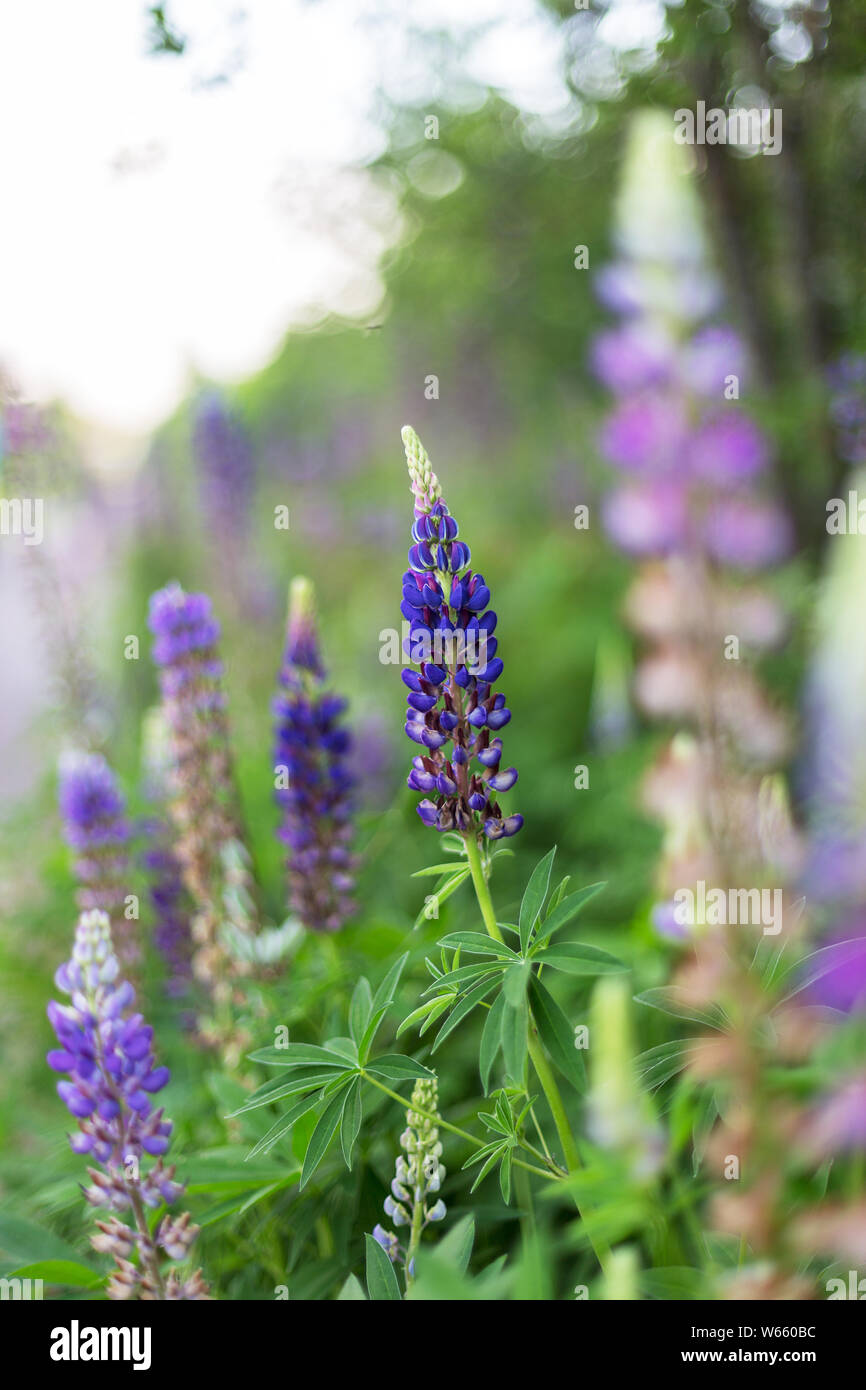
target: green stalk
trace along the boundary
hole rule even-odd
[[[545,1095],[558,1135],[568,1173],[572,1174],[581,1168],[579,1153],[571,1131],[559,1088],[552,1069],[539,1040],[530,1014],[528,1026],[528,1052],[537,1076]],[[481,915],[489,935],[499,941],[503,940],[497,921],[490,891],[481,860],[477,842],[473,834],[464,837],[471,875]],[[589,1236],[591,1246],[602,1269],[610,1254],[608,1247]]]

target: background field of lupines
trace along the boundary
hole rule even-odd
[[[640,561],[618,549],[601,518],[616,477],[602,441],[619,393],[592,368],[600,336],[617,326],[599,271],[640,254],[641,203],[700,210],[702,273],[720,277],[720,303],[704,320],[734,327],[751,357],[740,406],[762,430],[768,462],[760,486],[785,504],[791,541],[761,573],[761,592],[787,616],[784,640],[746,646],[745,661],[793,729],[761,793],[784,850],[794,956],[866,930],[862,748],[864,695],[860,538],[828,535],[827,500],[846,496],[866,455],[866,325],[861,231],[866,210],[863,6],[708,4],[670,8],[667,37],[654,60],[612,70],[594,52],[597,14],[558,4],[575,98],[575,124],[556,135],[491,93],[473,110],[438,106],[439,142],[424,140],[429,104],[390,110],[391,145],[372,173],[398,189],[406,233],[382,264],[387,299],[371,322],[331,321],[288,337],[271,366],[230,392],[206,382],[157,433],[135,478],[97,481],[63,404],[34,414],[8,384],[3,401],[3,496],[40,496],[63,523],[27,554],[13,536],[0,538],[0,573],[28,576],[33,622],[8,657],[44,686],[26,735],[36,775],[2,821],[0,1275],[43,1268],[51,1297],[101,1298],[109,1262],[90,1248],[94,1214],[81,1198],[84,1163],[66,1144],[67,1117],[44,1057],[55,1042],[45,1011],[74,932],[78,885],[58,806],[58,765],[69,750],[103,753],[118,776],[132,836],[126,890],[140,896],[138,999],[172,1079],[160,1096],[175,1124],[172,1152],[199,1235],[194,1258],[218,1299],[336,1298],[351,1274],[366,1283],[367,1234],[389,1222],[383,1211],[407,1118],[395,1102],[371,1091],[351,1172],[336,1142],[302,1192],[298,1180],[315,1117],[308,1112],[264,1158],[246,1159],[280,1107],[227,1119],[272,1073],[244,1057],[287,1028],[294,1043],[344,1036],[357,977],[378,986],[399,955],[410,954],[380,1045],[429,1062],[433,1033],[393,1035],[430,983],[423,961],[447,932],[482,929],[468,882],[429,920],[419,917],[433,880],[410,876],[444,855],[416,814],[399,667],[380,662],[382,630],[396,627],[413,511],[399,432],[407,420],[417,429],[492,595],[511,720],[502,737],[521,779],[505,799],[525,820],[492,876],[499,920],[513,923],[532,867],[557,844],[553,882],[608,885],[584,908],[576,935],[628,964],[630,994],[689,985],[690,949],[662,929],[664,899],[689,881],[640,795],[645,776],[689,719],[659,700],[660,720],[628,700],[651,641],[623,605]],[[799,1040],[760,1094],[772,1097],[760,1134],[743,1135],[742,1056],[733,1049],[635,1099],[630,1058],[707,1031],[712,979],[670,1010],[593,994],[594,979],[560,975],[551,988],[570,1022],[607,1036],[605,1056],[586,1053],[591,1084],[620,1099],[619,1121],[567,1089],[569,1119],[589,1165],[577,1198],[596,1215],[593,1240],[613,1247],[603,1275],[575,1212],[574,1189],[523,1173],[506,1203],[494,1172],[471,1194],[470,1148],[442,1130],[445,1216],[422,1237],[431,1253],[471,1214],[476,1229],[468,1279],[455,1241],[420,1269],[416,1292],[423,1297],[569,1298],[582,1285],[595,1297],[827,1296],[828,1279],[866,1268],[866,1036],[866,970],[856,950],[840,956],[809,998],[837,1009],[790,1023]],[[160,694],[147,620],[150,596],[173,581],[210,597],[217,618],[243,834],[250,853],[251,912],[277,928],[290,911],[274,785],[274,713],[290,579],[312,578],[329,687],[347,698],[356,804],[354,915],[338,933],[288,935],[287,954],[239,971],[228,1005],[245,1046],[220,1049],[220,1018],[209,1018],[210,1049],[195,1040],[201,996],[166,988],[166,964],[154,940],[153,821],[166,817],[159,745],[150,713]],[[740,88],[757,86],[784,115],[784,149],[772,159],[706,146],[686,178],[659,155],[652,123],[700,100],[723,108]],[[484,1138],[477,1064],[481,1019],[473,1014],[434,1054],[440,1114]],[[724,1179],[725,1157],[748,1153],[740,1183]],[[668,224],[670,263],[695,253]],[[542,1096],[537,1106],[547,1144],[562,1157]],[[445,40],[435,59],[460,74]],[[589,248],[589,268],[575,268],[575,245]],[[289,507],[289,530],[273,526],[279,506]],[[574,526],[578,506],[589,507],[589,529]],[[123,658],[129,635],[140,642],[138,659]],[[424,398],[429,375],[438,377],[439,399]]]

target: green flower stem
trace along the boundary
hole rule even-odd
[[[414,1281],[414,1276],[410,1273],[420,1241],[424,1223],[424,1202],[414,1201],[410,1236],[405,1261],[405,1284],[407,1292]]]
[[[440,1128],[445,1129],[461,1138],[476,1148],[483,1148],[485,1143],[470,1133],[415,1105],[411,1107],[416,1113],[434,1121]],[[362,1068],[360,1074],[364,1079],[397,1102],[405,1109],[409,1109],[409,1101],[379,1081]],[[514,1164],[547,1179],[556,1179],[557,1175],[549,1170],[540,1168],[515,1158]]]
[[[495,940],[503,942],[503,937],[498,925],[490,892],[483,868],[477,842],[473,834],[464,838],[471,875],[478,903],[488,934]]]
[[[530,1014],[528,1029],[528,1052],[549,1106],[563,1152],[569,1175],[580,1169],[581,1163],[562,1099],[553,1071],[543,1050]],[[488,883],[485,876],[476,839],[473,835],[464,837],[471,874],[481,915],[489,935],[499,941],[503,940],[497,921]],[[603,1271],[610,1254],[609,1247],[589,1236],[589,1241]],[[575,1205],[579,1207],[575,1197]]]

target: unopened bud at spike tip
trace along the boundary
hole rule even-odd
[[[410,425],[402,427],[401,436],[404,446],[412,490],[415,497],[415,511],[417,516],[425,515],[430,512],[435,502],[441,498],[442,492],[441,485],[432,468],[429,457],[415,430]]]

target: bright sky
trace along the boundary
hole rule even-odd
[[[399,230],[390,205],[370,200],[366,177],[356,170],[381,149],[382,136],[371,119],[377,85],[386,81],[396,96],[436,90],[436,79],[421,45],[408,42],[408,23],[462,30],[487,23],[492,27],[467,51],[466,70],[534,111],[552,113],[566,104],[556,26],[530,0],[234,0],[176,0],[166,8],[174,25],[192,40],[183,59],[148,56],[146,0],[0,0],[0,128],[3,138],[0,208],[0,360],[29,398],[64,397],[81,415],[118,430],[149,429],[178,402],[195,371],[224,380],[239,379],[267,363],[288,325],[323,305],[361,314],[373,312],[381,290],[374,272],[377,256]],[[244,59],[229,81],[212,82],[238,52]],[[344,232],[336,241],[327,230],[339,222]],[[321,189],[312,208],[304,190]]]

